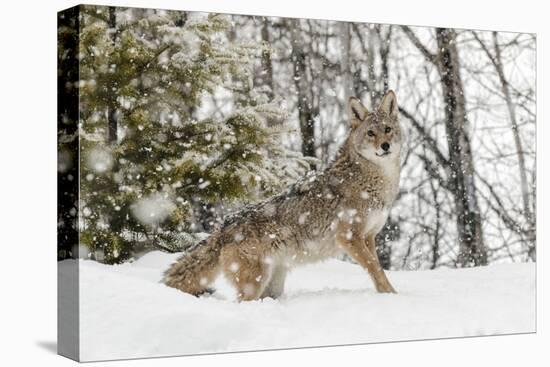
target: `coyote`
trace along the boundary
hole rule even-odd
[[[395,292],[379,262],[376,251],[375,237],[384,225],[398,190],[402,133],[398,122],[397,101],[393,91],[387,91],[376,111],[369,112],[359,99],[352,97],[348,100],[349,133],[336,158],[328,168],[293,185],[285,192],[256,205],[247,206],[236,215],[226,219],[222,227],[181,257],[166,270],[163,280],[166,285],[194,295],[199,295],[205,292],[218,275],[223,272],[227,278],[236,288],[239,301],[255,300],[266,297],[278,298],[283,292],[285,279],[288,270],[297,265],[319,261],[345,252],[368,271],[378,292]]]

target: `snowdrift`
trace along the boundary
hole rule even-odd
[[[288,277],[284,296],[280,299],[238,303],[234,301],[234,292],[223,278],[216,282],[217,291],[213,295],[197,298],[160,284],[161,274],[179,255],[151,252],[133,263],[111,266],[80,259],[80,348],[82,361],[267,349],[396,341],[467,336],[535,332],[535,263],[519,263],[458,270],[451,269],[387,272],[399,294],[377,294],[368,276],[359,266],[336,260],[295,269]]]

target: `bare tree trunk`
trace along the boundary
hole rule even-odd
[[[383,91],[384,95],[389,88],[389,59],[392,31],[393,29],[391,25],[385,26],[389,29],[384,37],[382,31],[382,26],[379,25],[376,29],[379,37],[380,43],[380,49],[381,69],[383,84]]]
[[[527,180],[527,173],[524,152],[519,131],[517,119],[515,110],[515,106],[512,100],[510,93],[509,84],[504,73],[502,62],[500,47],[498,41],[497,32],[492,32],[495,51],[495,65],[499,78],[509,114],[514,141],[518,157],[520,178],[522,191],[522,196],[524,209],[524,213],[529,220],[531,216],[529,201],[529,194]]]
[[[459,241],[459,253],[457,261],[461,267],[487,265],[487,253],[483,241],[481,220],[474,179],[474,168],[470,142],[468,135],[468,124],[464,91],[460,74],[458,50],[456,44],[456,31],[449,29],[437,28],[436,34],[438,49],[437,63],[442,84],[445,107],[445,124],[449,153],[449,161],[451,173],[450,182],[453,190]]]
[[[307,78],[306,54],[300,33],[300,28],[299,20],[289,20],[287,26],[291,33],[291,44],[292,46],[291,55],[293,66],[293,74],[295,86],[298,97],[298,111],[302,143],[302,154],[305,156],[315,157],[315,130],[314,113]]]
[[[459,247],[457,265],[462,267],[483,265],[487,265],[487,252],[483,239],[481,220],[474,177],[475,173],[470,141],[468,134],[469,123],[467,118],[466,101],[460,72],[459,55],[456,43],[456,32],[452,29],[436,28],[437,52],[433,53],[428,50],[409,27],[403,25],[402,30],[425,58],[436,66],[441,80],[445,113],[445,126],[448,149],[448,159],[443,157],[436,146],[432,148],[438,157],[438,161],[449,171],[449,178],[445,180],[447,189],[452,193],[455,208]]]
[[[515,105],[512,99],[510,91],[510,85],[504,71],[501,49],[498,38],[498,32],[492,32],[492,37],[494,54],[476,32],[472,33],[491,62],[494,67],[499,79],[502,93],[506,104],[510,121],[517,157],[518,155],[518,166],[522,196],[523,214],[530,228],[525,231],[528,246],[529,246],[528,256],[534,261],[536,256],[535,248],[534,244],[535,240],[535,218],[530,203],[529,188],[525,158],[525,154],[519,130]]]
[[[108,144],[116,144],[117,140],[118,124],[117,118],[116,103],[116,97],[117,93],[114,89],[116,88],[116,84],[114,81],[111,86],[108,95],[111,96],[108,102],[108,109],[107,113],[108,119]],[[111,31],[111,38],[113,45],[115,45],[117,36],[116,27],[116,7],[109,7],[109,13],[108,24]]]
[[[360,60],[358,65],[355,65],[355,70],[353,74],[353,85],[355,96],[361,99],[364,93],[370,90],[369,82],[362,77],[362,71],[365,64],[364,60]],[[369,55],[367,44],[363,36],[364,34],[361,29],[360,24],[352,23],[351,26],[353,30],[356,35],[363,54]],[[366,64],[368,68],[368,61]]]
[[[369,88],[369,94],[371,98],[371,103],[373,106],[377,106],[383,95],[383,91],[379,91],[377,88],[377,77],[375,67],[376,62],[375,58],[376,54],[376,38],[373,34],[373,31],[369,29],[366,47],[367,49],[367,61],[366,65],[367,69],[367,76]]]
[[[377,234],[376,239],[376,249],[378,258],[383,269],[388,270],[390,269],[392,264],[391,260],[392,250],[391,243],[399,239],[401,235],[399,220],[395,220],[395,222],[390,215],[381,231]]]
[[[438,261],[440,257],[440,245],[439,240],[440,242],[441,220],[441,209],[440,204],[438,198],[438,191],[434,184],[434,180],[430,180],[430,187],[432,192],[436,214],[434,231],[432,249],[432,263],[429,269],[436,269]]]
[[[510,92],[509,83],[504,72],[500,47],[498,40],[498,32],[492,32],[494,55],[489,49],[486,44],[482,41],[476,33],[472,32],[474,36],[492,63],[497,73],[508,112],[515,145],[518,158],[519,173],[521,186],[523,209],[524,214],[530,222],[531,215],[529,195],[527,173],[525,160],[525,156],[519,131],[515,106],[512,100]]]
[[[340,35],[342,46],[342,60],[340,65],[343,82],[344,92],[344,105],[349,97],[355,94],[353,83],[353,79],[351,61],[351,53],[350,55],[351,46],[350,23],[346,22],[341,22],[339,26],[340,26]]]
[[[267,17],[264,17],[262,22],[261,35],[263,47],[261,61],[262,68],[261,77],[261,84],[267,86],[269,90],[268,89],[267,95],[270,101],[274,96],[273,69],[270,46],[271,44],[269,33],[269,21]]]

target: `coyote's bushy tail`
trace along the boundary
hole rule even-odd
[[[166,285],[194,295],[198,295],[204,293],[207,289],[210,283],[213,282],[219,272],[219,259],[221,250],[220,235],[214,234],[202,241],[193,249],[182,256],[165,271],[163,281]]]

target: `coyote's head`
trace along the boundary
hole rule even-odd
[[[377,109],[373,112],[369,112],[359,99],[352,97],[349,100],[348,106],[351,130],[350,135],[350,148],[365,159],[378,163],[382,163],[388,159],[398,158],[400,154],[402,142],[402,135],[398,120],[398,110],[396,96],[394,92],[390,90],[386,93]]]

